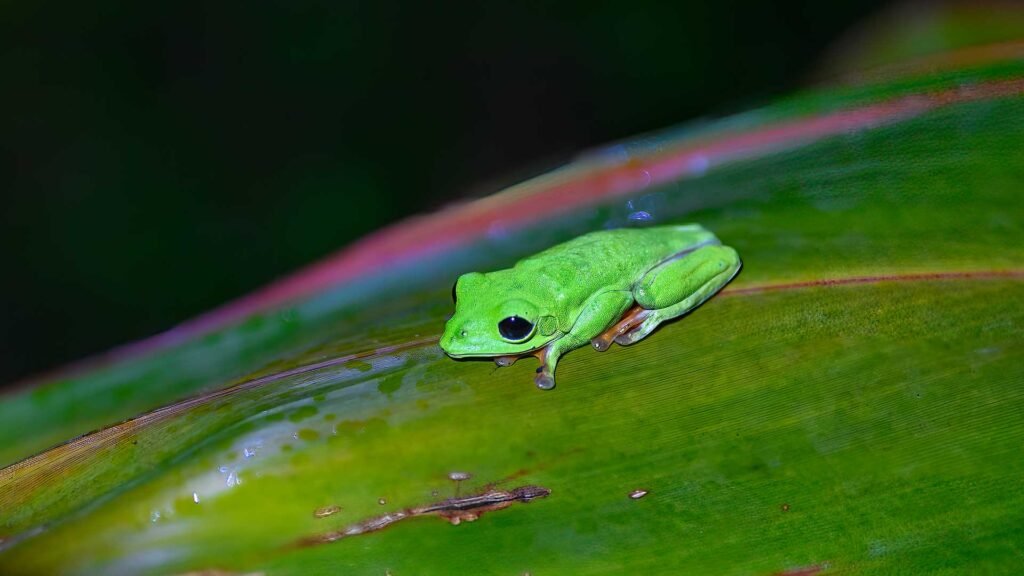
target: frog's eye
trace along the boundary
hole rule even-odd
[[[511,316],[501,320],[498,324],[498,331],[503,338],[510,341],[520,341],[524,340],[530,336],[534,329],[534,324],[523,318],[518,316]]]

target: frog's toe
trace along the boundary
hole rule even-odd
[[[599,336],[592,339],[591,343],[594,349],[600,352],[606,351],[611,345],[614,339],[613,339],[612,335],[607,335],[603,334]]]
[[[552,390],[555,386],[554,376],[544,371],[538,372],[535,378],[535,383],[538,388],[542,390]]]
[[[623,333],[615,337],[614,341],[620,345],[625,346],[633,344],[646,337],[658,327],[664,319],[659,311],[653,311],[648,315],[646,315],[642,323]]]
[[[612,342],[628,345],[636,341],[627,339],[627,335],[638,328],[641,325],[651,316],[652,312],[639,306],[634,306],[617,322],[600,334],[591,340],[592,346],[598,351],[602,352],[610,348]]]
[[[645,322],[645,323],[630,331],[620,335],[614,338],[614,341],[621,346],[627,346],[635,343],[647,336],[658,324],[649,324]]]
[[[632,332],[618,336],[614,339],[615,343],[616,343],[622,346],[627,346],[632,344],[636,342],[642,338],[635,338],[633,333]]]

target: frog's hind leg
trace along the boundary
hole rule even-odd
[[[652,312],[640,306],[632,306],[619,321],[591,340],[592,346],[598,351],[602,352],[608,349],[613,341],[618,337],[630,331],[640,325],[649,315]]]
[[[665,261],[648,272],[641,280],[634,291],[635,302],[647,312],[637,314],[643,318],[637,326],[626,329],[614,337],[614,341],[622,345],[632,344],[647,336],[661,323],[685,314],[699,306],[731,281],[739,271],[742,264],[735,250],[726,246],[710,245]]]

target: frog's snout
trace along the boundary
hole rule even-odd
[[[449,355],[457,355],[460,348],[460,343],[465,341],[468,332],[463,328],[457,328],[448,324],[439,342],[440,347]]]

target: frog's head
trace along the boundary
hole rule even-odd
[[[456,308],[454,314],[448,321],[440,341],[441,348],[450,356],[458,358],[467,357],[484,357],[522,354],[543,347],[557,337],[555,317],[544,314],[542,307],[545,299],[536,289],[531,290],[521,284],[504,276],[500,272],[491,274],[471,273],[461,276],[453,289]]]

